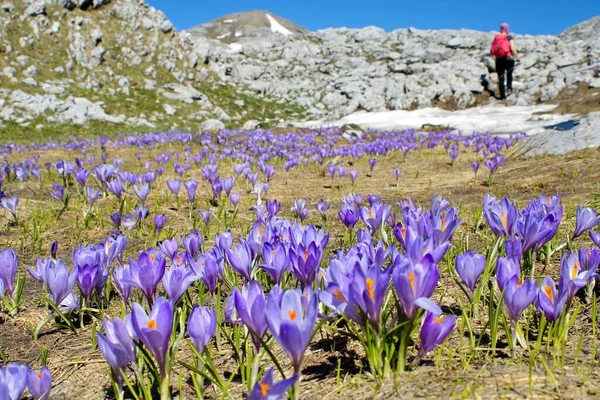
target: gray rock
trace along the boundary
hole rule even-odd
[[[38,70],[36,66],[35,65],[31,65],[23,71],[24,76],[31,78],[35,77],[38,73]]]
[[[29,57],[24,55],[19,55],[21,56],[16,57],[16,60],[21,66],[26,67],[28,66],[30,62],[30,58]]]
[[[29,5],[25,10],[25,15],[28,16],[44,15],[46,12],[46,4],[44,0],[37,0]]]
[[[168,104],[164,104],[163,106],[166,114],[171,116],[176,114],[177,110],[176,108]]]
[[[552,130],[532,136],[523,143],[523,147],[527,149],[524,156],[529,157],[549,154],[556,155],[563,154],[577,150],[600,147],[600,112],[592,112],[582,119],[578,125],[568,131]]]
[[[600,78],[594,78],[592,79],[591,79],[588,85],[589,88],[594,89],[600,89]]]
[[[14,78],[17,72],[16,68],[12,67],[4,67],[2,73],[2,75],[7,77],[10,78]]]
[[[14,9],[15,8],[13,4],[7,2],[2,4],[2,10],[7,13],[11,13]]]
[[[106,52],[106,51],[103,46],[99,46],[95,48],[94,48],[91,53],[90,62],[91,66],[95,68],[101,66],[104,61],[104,56]]]
[[[210,119],[205,121],[200,125],[200,129],[202,130],[206,130],[210,131],[215,130],[220,130],[225,129],[225,127],[224,123],[219,120],[214,119]]]
[[[189,104],[193,103],[197,101],[204,103],[208,102],[208,98],[204,94],[190,86],[183,85],[179,84],[167,84],[161,89],[159,89],[159,94],[166,98],[173,100],[177,100],[182,101]]]
[[[253,130],[257,129],[260,125],[260,122],[256,120],[248,120],[243,124],[242,129],[247,130]]]
[[[172,31],[174,29],[173,25],[170,21],[166,20],[165,20],[161,23],[160,28],[160,30],[164,33],[168,33]]]
[[[50,28],[47,30],[45,32],[46,35],[53,35],[59,33],[61,25],[60,26],[60,22],[56,21],[54,21]]]
[[[101,41],[103,37],[103,32],[99,29],[94,29],[91,33],[91,39],[94,45],[97,46]]]
[[[29,77],[24,79],[21,82],[29,86],[35,87],[39,85],[38,84],[33,78]]]
[[[72,10],[76,8],[77,6],[77,1],[75,0],[59,0],[58,2],[60,6],[69,10]]]

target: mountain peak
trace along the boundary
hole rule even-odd
[[[306,29],[295,23],[268,11],[264,10],[253,10],[255,11],[242,12],[226,15],[210,22],[189,29],[188,32],[194,35],[222,41],[228,43],[277,35],[287,36],[300,35],[308,33]]]

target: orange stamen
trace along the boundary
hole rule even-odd
[[[446,228],[445,225],[445,219],[441,219],[441,231],[444,232]]]
[[[295,321],[297,317],[297,315],[296,311],[292,310],[288,310],[288,314],[291,321]]]
[[[544,290],[548,298],[552,301],[553,301],[553,292],[551,287],[547,285],[547,286],[544,287]]]
[[[304,256],[303,254],[304,260],[305,261],[307,261],[308,257],[308,249],[305,249],[304,252]]]
[[[157,329],[157,324],[155,320],[151,319],[146,324],[148,328],[155,330]]]
[[[411,287],[411,289],[414,293],[415,287],[415,285],[414,280],[415,276],[413,272],[409,272],[408,275],[409,282]]]
[[[503,211],[501,211],[500,216],[502,223],[505,228],[507,227],[507,216],[505,212]]]
[[[367,278],[366,281],[366,285],[369,298],[373,301],[375,301],[375,297],[373,285],[374,284],[374,280],[370,278]]]
[[[269,391],[270,385],[267,383],[265,383],[261,382],[260,384],[261,394],[263,398],[266,398],[268,394],[268,389]]]
[[[439,316],[437,316],[434,320],[435,323],[438,324],[442,322],[442,318]]]
[[[336,288],[333,293],[336,298],[342,302],[346,302],[347,300],[343,294],[342,294],[340,290]]]
[[[41,379],[42,377],[42,373],[41,372],[37,372],[36,376],[37,376],[38,379]]]

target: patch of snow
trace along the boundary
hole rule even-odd
[[[355,124],[365,128],[384,130],[418,129],[427,124],[441,126],[448,126],[452,129],[461,130],[468,135],[474,131],[484,133],[505,134],[523,132],[532,135],[546,131],[545,127],[573,119],[575,115],[571,114],[538,114],[551,112],[557,105],[515,106],[490,105],[455,111],[449,111],[436,108],[425,108],[412,111],[399,110],[395,111],[373,112],[359,112],[351,114],[337,121],[312,121],[302,124],[309,127],[328,126],[341,126],[347,124]]]
[[[217,39],[223,39],[231,35],[231,32],[227,32],[221,35],[217,36]]]
[[[227,20],[223,20],[222,23],[227,24],[231,24],[235,21],[231,19],[225,19]]]
[[[265,14],[271,25],[271,30],[276,33],[279,33],[285,36],[289,36],[294,34],[282,25],[274,18],[270,15],[269,14]]]
[[[234,53],[240,53],[243,49],[243,45],[239,43],[233,43],[229,44],[229,52]]]
[[[235,37],[239,37],[242,36],[242,32],[236,31],[235,33]]]

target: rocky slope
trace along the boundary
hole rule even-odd
[[[165,129],[174,128],[195,130],[204,128],[274,126],[302,120],[333,120],[356,111],[404,110],[437,105],[447,108],[465,108],[487,101],[484,83],[493,88],[492,61],[487,55],[493,33],[470,31],[423,31],[412,28],[386,32],[378,28],[351,29],[341,28],[310,32],[282,18],[264,11],[234,14],[186,32],[178,32],[162,13],[139,0],[0,0],[0,129],[24,132],[33,127],[56,129],[76,126],[95,127],[107,131]],[[600,88],[600,16],[572,28],[557,37],[515,36],[522,60],[516,71],[518,94],[509,99],[511,103],[521,105],[552,101],[564,88],[575,87]]]
[[[236,13],[227,15],[205,24],[189,29],[188,32],[196,36],[218,40],[227,43],[241,42],[251,40],[269,38],[273,40],[277,40],[279,35],[286,36],[308,34],[306,29],[290,21],[272,13],[257,10],[248,12]]]
[[[0,3],[0,122],[4,128],[16,125],[24,127],[67,126],[96,123],[120,126],[126,124],[142,129],[188,128],[219,128],[225,124],[238,126],[250,119],[274,120],[295,115],[292,110],[286,114],[286,106],[277,104],[266,95],[259,98],[249,91],[240,90],[225,83],[205,65],[206,60],[195,49],[187,36],[179,34],[161,12],[137,0],[6,0]]]
[[[231,37],[215,40],[199,35],[200,29],[189,31],[196,48],[209,62],[209,67],[225,81],[250,88],[259,95],[270,95],[307,108],[309,116],[315,118],[336,118],[360,110],[373,111],[414,109],[435,105],[453,109],[469,107],[488,100],[496,85],[493,62],[488,53],[494,32],[438,30],[399,29],[389,33],[375,26],[362,29],[328,29],[301,35],[285,35],[257,37],[252,40]],[[559,37],[545,36],[514,35],[522,59],[515,72],[515,87],[517,94],[509,99],[508,104],[524,105],[552,101],[563,89],[583,85],[593,89],[600,88],[600,16],[565,31]]]

